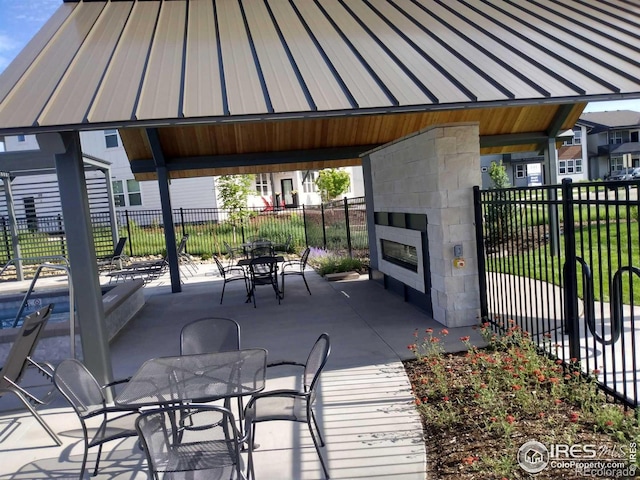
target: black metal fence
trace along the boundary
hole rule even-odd
[[[336,201],[318,206],[304,206],[275,210],[260,208],[250,208],[243,219],[233,220],[232,212],[225,209],[177,209],[172,213],[177,236],[189,234],[187,252],[197,255],[221,254],[225,252],[224,242],[234,245],[243,243],[252,237],[268,238],[277,243],[284,243],[290,234],[292,238],[292,251],[300,251],[305,245],[346,252],[350,255],[368,256],[368,240],[364,197]],[[128,237],[127,252],[131,256],[154,255],[165,253],[164,233],[161,210],[125,210],[118,213],[119,235]]]
[[[481,314],[497,329],[507,329],[514,323],[526,331],[546,353],[567,362],[578,360],[584,372],[596,374],[604,391],[631,406],[640,404],[640,263],[639,194],[640,182],[578,183],[565,182],[560,186],[550,186],[486,190],[475,189],[474,194],[480,276]]]

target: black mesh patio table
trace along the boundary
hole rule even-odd
[[[153,358],[145,362],[117,396],[115,400],[116,406],[139,407],[166,405],[182,402],[206,402],[218,399],[250,395],[264,389],[265,383],[267,353],[265,349],[247,349],[243,350],[216,353]]]

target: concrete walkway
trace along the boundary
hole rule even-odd
[[[301,278],[288,278],[285,298],[279,306],[267,287],[257,290],[258,309],[244,302],[246,295],[240,283],[227,284],[223,306],[219,304],[222,282],[213,273],[213,265],[201,265],[197,276],[188,278],[180,294],[169,294],[168,279],[159,279],[145,288],[147,303],[136,319],[112,343],[112,360],[116,377],[131,375],[148,358],[179,353],[179,331],[187,321],[208,316],[234,318],[241,325],[242,347],[267,347],[269,363],[285,358],[303,362],[320,332],[328,332],[332,341],[332,352],[322,378],[316,408],[319,423],[327,444],[324,451],[331,477],[337,479],[388,479],[425,480],[426,458],[420,420],[414,406],[409,383],[401,363],[401,359],[412,358],[407,345],[413,342],[413,330],[442,327],[418,310],[364,277],[354,281],[327,282],[311,271],[306,275],[313,295],[307,293]],[[51,409],[43,410],[46,419],[66,443],[56,448],[28,414],[0,416],[0,479],[75,478],[82,449],[78,436],[79,424],[66,405],[58,400]],[[259,479],[321,479],[322,471],[305,424],[270,422],[257,426],[257,441],[261,447],[255,452],[256,474]],[[133,439],[107,444],[97,479],[147,479],[143,457]],[[267,389],[292,386],[296,379],[286,368],[270,369]],[[458,337],[477,333],[470,328],[450,330],[448,349],[455,350],[463,348]]]

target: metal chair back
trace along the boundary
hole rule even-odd
[[[211,405],[191,405],[187,406],[174,406],[151,410],[140,415],[136,421],[136,429],[147,457],[147,462],[152,478],[157,479],[164,478],[181,479],[206,478],[216,479],[227,478],[246,478],[241,469],[241,440],[232,412],[225,408]]]
[[[202,318],[191,322],[187,324],[181,329],[180,342],[181,355],[185,355],[240,350],[240,328],[237,322],[231,319],[225,318]]]

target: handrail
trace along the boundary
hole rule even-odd
[[[17,327],[17,325],[32,292],[39,277],[42,270],[46,268],[57,270],[63,270],[67,273],[68,279],[69,301],[70,323],[69,322],[70,336],[70,354],[71,358],[75,358],[75,298],[70,268],[67,261],[67,265],[45,264],[40,265],[36,270],[34,277],[23,299],[13,324],[13,328]]]
[[[624,318],[622,304],[622,272],[627,271],[635,273],[640,277],[640,269],[628,266],[619,268],[614,275],[612,283],[612,290],[610,306],[611,318],[612,322],[611,329],[611,338],[607,340],[597,332],[595,314],[595,298],[593,280],[593,276],[587,263],[580,257],[576,257],[576,261],[582,266],[584,313],[587,325],[590,332],[598,342],[605,346],[612,345],[619,339],[623,329],[623,322]]]
[[[69,267],[69,260],[64,256],[42,256],[38,257],[18,257],[9,259],[5,264],[0,271],[0,277],[9,266],[17,262],[21,262],[27,260],[62,260]]]

